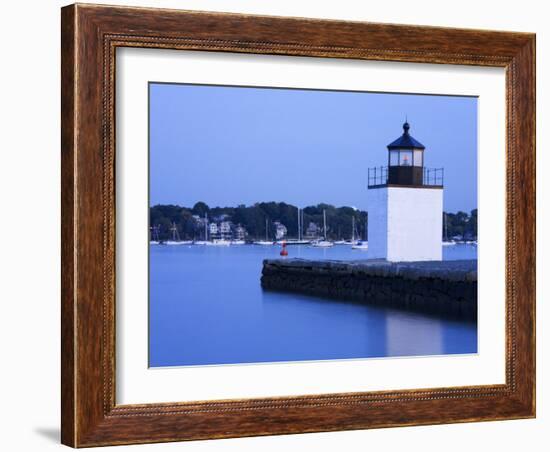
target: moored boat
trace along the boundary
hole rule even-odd
[[[292,245],[307,245],[311,243],[312,242],[308,240],[294,239],[288,239],[290,240],[285,240],[277,241],[277,245],[282,245],[284,241],[285,242],[287,246]]]
[[[230,246],[231,244],[232,243],[228,240],[222,239],[215,239],[211,241],[206,243],[206,245],[213,246]]]
[[[316,247],[322,248],[326,248],[334,246],[334,243],[328,240],[327,239],[327,235],[326,216],[326,212],[327,211],[323,210],[323,232],[324,236],[323,240],[319,240],[312,242],[311,241],[311,246]]]
[[[352,216],[352,233],[351,240],[348,240],[344,241],[344,244],[347,245],[355,246],[361,241],[356,239],[356,231],[355,216]]]
[[[170,246],[189,245],[193,243],[193,241],[189,240],[181,240],[178,229],[175,222],[173,222],[171,227],[170,229],[172,233],[172,236],[170,240],[167,240],[163,242],[159,242],[159,244],[169,245]]]
[[[269,241],[268,238],[269,235],[268,230],[268,220],[266,217],[265,222],[265,240],[261,240],[255,241],[252,243],[256,245],[266,246],[270,246],[276,244],[276,242],[274,241]]]
[[[176,241],[172,240],[168,240],[163,243],[166,245],[174,246],[185,245],[189,245],[193,244],[193,241],[184,240]]]
[[[320,240],[311,243],[311,246],[316,247],[322,248],[326,248],[334,246],[334,243],[327,240]]]
[[[364,241],[359,241],[355,244],[351,246],[353,247],[350,248],[357,250],[368,250],[368,242]]]

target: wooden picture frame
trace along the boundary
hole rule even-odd
[[[535,417],[535,34],[321,20],[75,4],[62,9],[62,379],[62,443],[76,447],[358,429],[397,426],[527,418]],[[303,56],[502,67],[506,69],[506,384],[499,385],[335,394],[308,396],[118,406],[115,402],[115,128],[114,85],[117,47],[138,47]]]

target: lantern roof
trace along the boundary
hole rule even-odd
[[[423,145],[409,134],[410,125],[406,121],[403,125],[403,129],[404,131],[401,137],[391,143],[387,146],[389,150],[394,149],[425,149],[425,146]]]

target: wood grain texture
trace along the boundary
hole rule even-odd
[[[62,9],[62,434],[62,443],[76,447],[337,430],[534,417],[535,409],[535,38],[533,34],[255,16],[76,4]],[[116,48],[124,46],[414,62],[506,67],[507,142],[506,287],[506,384],[502,385],[256,399],[120,406],[115,404],[115,206],[114,73]]]
[[[62,43],[61,56],[62,83],[61,88],[62,95],[61,102],[62,117],[61,144],[61,172],[62,176],[61,187],[62,194],[61,201],[62,230],[61,251],[62,258],[61,287],[62,316],[61,323],[61,388],[62,392],[61,409],[63,416],[61,439],[64,444],[75,444],[74,436],[75,406],[76,388],[74,384],[75,369],[74,354],[75,325],[74,318],[76,310],[73,304],[75,300],[74,291],[74,252],[75,248],[74,231],[75,220],[74,215],[74,152],[76,147],[74,142],[75,134],[75,108],[74,101],[75,65],[74,52],[75,46],[74,33],[74,8],[62,9],[62,20],[61,39]]]

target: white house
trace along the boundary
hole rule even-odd
[[[241,225],[240,224],[236,226],[234,230],[234,236],[236,240],[245,240],[247,233],[246,229]]]
[[[306,238],[311,239],[315,239],[319,237],[320,232],[321,228],[315,223],[314,222],[310,222],[306,230]]]
[[[229,221],[222,221],[219,226],[219,232],[222,238],[226,239],[230,239],[231,237],[231,233],[232,223]]]
[[[212,223],[209,224],[209,235],[212,237],[214,237],[218,235],[219,231],[218,225],[217,224],[212,222]]]
[[[280,240],[287,236],[287,229],[285,225],[277,221],[275,223],[274,221],[275,230],[275,234],[276,240]]]

